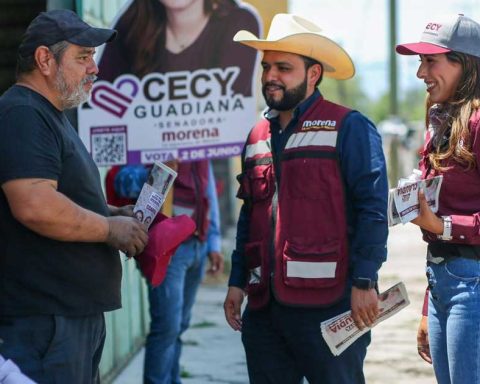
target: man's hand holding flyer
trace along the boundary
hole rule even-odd
[[[154,163],[147,181],[143,186],[133,211],[135,216],[140,221],[149,227],[155,217],[160,210],[163,203],[177,175],[175,171],[162,163]]]
[[[184,215],[180,215],[173,217],[168,217],[160,213],[154,222],[178,173],[162,163],[155,163],[146,182],[143,186],[133,211],[136,217],[142,222],[149,227],[149,241],[142,253],[135,256],[141,271],[150,284],[155,287],[161,284],[166,275],[170,261],[177,249],[179,245],[192,235],[196,227],[195,222],[188,216]]]
[[[345,350],[355,341],[361,336],[371,329],[367,327],[360,331],[357,327],[351,315],[351,311],[347,311],[321,323],[321,331],[323,336],[333,355],[338,356]],[[378,296],[379,315],[372,327],[376,326],[377,324],[390,317],[405,307],[410,304],[404,284],[400,282]]]
[[[433,212],[437,212],[439,203],[439,195],[442,182],[444,176],[438,176],[424,180],[419,180],[418,170],[414,170],[414,173],[408,178],[400,180],[397,188],[390,189],[388,199],[388,222],[390,227],[399,223],[405,223],[409,222],[417,217],[419,213],[418,191],[423,189],[428,204]]]

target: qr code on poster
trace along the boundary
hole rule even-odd
[[[91,151],[93,159],[98,166],[122,165],[127,163],[127,135],[126,126],[115,126],[111,127],[91,127]]]

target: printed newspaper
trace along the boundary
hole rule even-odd
[[[400,223],[404,224],[414,219],[418,216],[419,212],[418,193],[419,189],[423,189],[429,206],[433,212],[438,212],[439,196],[443,176],[437,176],[431,179],[421,180],[401,179],[397,188],[390,189],[388,199],[388,225],[392,226]]]
[[[174,171],[174,170],[162,163],[155,162],[152,168],[146,183],[143,186],[133,211],[138,220],[145,224],[149,227],[160,209],[178,173]]]
[[[351,316],[351,311],[348,311],[321,323],[321,329],[322,335],[330,349],[333,355],[338,356],[344,351],[355,341],[361,336],[370,330],[368,326],[361,330],[358,329]],[[390,317],[405,307],[410,304],[404,284],[400,282],[390,288],[378,296],[379,315],[372,327],[376,326],[377,324]]]

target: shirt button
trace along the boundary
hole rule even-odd
[[[461,240],[465,239],[465,236],[464,235],[460,235],[460,239],[463,239]]]

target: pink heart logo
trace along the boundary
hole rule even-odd
[[[138,93],[138,84],[132,79],[128,78],[121,80],[115,85],[116,89],[106,82],[102,82],[95,86],[92,92],[92,96],[91,100],[94,105],[120,118],[125,114],[133,100],[133,97]],[[124,93],[120,92],[124,85],[130,85],[130,95],[125,95]]]

